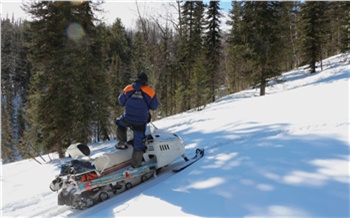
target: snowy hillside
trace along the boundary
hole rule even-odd
[[[171,171],[171,166],[158,176],[130,190],[83,211],[75,210],[65,206],[57,206],[57,193],[50,191],[49,184],[58,172],[61,161],[57,159],[50,163],[40,165],[32,160],[24,160],[19,162],[3,165],[2,170],[1,211],[3,217],[108,217],[147,216],[250,217],[280,217],[284,216],[303,217],[350,217],[350,212],[349,132],[349,84],[350,64],[341,61],[341,55],[325,60],[324,70],[310,76],[306,69],[301,68],[285,73],[277,79],[270,82],[266,96],[260,97],[258,89],[249,89],[223,98],[201,110],[184,113],[154,122],[157,127],[176,133],[184,139],[188,156],[192,155],[196,148],[206,148],[206,154],[199,162],[176,174]],[[89,145],[94,154],[114,149],[115,141]]]

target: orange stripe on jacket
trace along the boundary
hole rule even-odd
[[[133,85],[129,85],[125,87],[124,90],[124,94],[125,94],[130,91],[133,91],[135,89],[131,86]]]
[[[155,91],[151,88],[147,86],[142,86],[141,90],[145,93],[148,94],[153,100],[153,98],[155,95]]]
[[[153,89],[147,86],[142,86],[141,89],[143,92],[147,94],[153,99],[153,97],[154,97],[156,93],[155,92]],[[127,85],[129,86],[126,86],[124,90],[124,94],[125,94],[130,91],[134,91],[134,87],[133,89],[132,85]]]

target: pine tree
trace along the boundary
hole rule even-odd
[[[133,46],[132,55],[132,77],[136,78],[137,74],[143,71],[149,70],[147,62],[147,50],[146,43],[144,40],[142,32],[137,32],[134,37],[133,43],[134,42]]]
[[[109,31],[110,31],[110,36],[111,38],[109,44],[108,57],[110,61],[111,67],[113,67],[114,74],[117,76],[117,85],[124,85],[129,82],[128,80],[130,76],[130,71],[129,67],[131,63],[131,48],[130,44],[131,39],[127,35],[125,28],[122,23],[119,17],[113,24]]]
[[[232,4],[232,8],[229,14],[230,18],[227,23],[227,24],[231,26],[230,33],[227,40],[228,45],[225,51],[227,60],[226,73],[228,78],[229,84],[229,88],[231,92],[236,92],[248,87],[250,84],[250,78],[246,75],[250,72],[252,67],[249,59],[250,55],[250,50],[245,46],[246,38],[243,32],[243,26],[244,2],[238,2],[234,1]]]
[[[14,149],[14,139],[11,137],[14,135],[12,126],[9,118],[10,116],[4,102],[2,102],[1,107],[1,154],[1,158],[4,162],[5,163],[12,162],[18,159],[16,157],[16,152]]]
[[[300,42],[300,33],[298,29],[298,20],[300,17],[300,2],[296,1],[286,1],[281,4],[281,33],[281,39],[284,46],[281,49],[283,50],[281,58],[281,70],[286,71],[299,66],[300,62],[300,48],[299,50],[300,45],[299,40]]]
[[[185,111],[190,109],[190,82],[192,78],[191,67],[194,62],[194,48],[197,47],[198,49],[198,42],[192,39],[196,37],[194,37],[195,10],[196,3],[193,1],[185,1],[182,6],[182,11],[181,18],[182,16],[181,30],[184,31],[180,34],[182,35],[181,42],[181,51],[180,56],[181,54],[179,69],[180,70],[178,79],[176,80],[178,89],[177,92],[178,99],[177,102],[180,106],[178,112]],[[190,43],[193,42],[193,45]]]
[[[12,50],[14,42],[14,35],[15,29],[13,23],[8,19],[2,19],[1,22],[1,62],[1,149],[2,147],[1,158],[6,162],[11,162],[16,160],[15,156],[14,145],[15,147],[14,138],[13,118],[14,116],[13,101],[14,97],[13,82],[13,78],[15,73],[14,64],[14,59],[15,61],[13,50]]]
[[[300,26],[302,30],[303,38],[303,43],[302,47],[305,61],[309,65],[310,69],[310,73],[316,73],[316,63],[322,59],[322,47],[325,43],[325,39],[327,32],[326,25],[327,21],[327,17],[325,16],[325,12],[327,8],[327,2],[320,2],[314,1],[316,2],[306,2],[301,5],[301,10],[302,14]]]
[[[208,103],[212,96],[212,90],[210,86],[213,82],[209,76],[208,69],[206,68],[207,64],[206,62],[207,60],[205,55],[204,53],[201,55],[197,56],[197,57],[193,66],[193,74],[191,82],[191,86],[193,91],[191,96],[192,104],[193,107],[197,108],[197,110],[201,110]]]
[[[206,49],[206,64],[208,75],[210,79],[211,84],[210,85],[210,92],[211,100],[215,102],[215,91],[218,85],[218,77],[219,79],[218,73],[220,72],[220,68],[221,52],[222,51],[221,44],[221,36],[220,21],[221,15],[220,11],[219,2],[215,1],[210,1],[209,3],[206,20],[207,20],[207,29],[205,41],[204,45]]]
[[[339,20],[341,24],[341,28],[340,43],[340,51],[344,53],[349,53],[350,51],[350,2],[341,2],[340,5],[339,10],[342,12],[340,13],[341,19],[339,16]]]
[[[101,36],[101,38],[105,38],[107,47],[105,52],[106,54],[109,81],[113,91],[111,92],[113,107],[113,117],[119,116],[123,112],[123,108],[119,107],[118,98],[121,90],[130,82],[131,72],[132,51],[131,44],[131,38],[129,38],[125,29],[120,19],[116,19],[111,27],[103,27],[107,29],[106,37]]]
[[[246,2],[244,9],[242,31],[245,35],[245,42],[246,48],[250,51],[249,58],[254,64],[250,74],[255,80],[260,82],[260,95],[265,95],[265,90],[268,79],[279,74],[280,72],[280,58],[283,51],[281,48],[283,47],[281,36],[281,2]]]
[[[1,141],[8,147],[11,154],[7,154],[12,157],[8,160],[12,161],[16,158],[19,158],[26,155],[22,153],[17,152],[22,150],[19,147],[19,141],[22,136],[25,123],[23,119],[25,111],[25,103],[27,94],[26,90],[28,83],[28,79],[30,75],[30,71],[27,62],[27,51],[25,47],[26,42],[25,37],[26,32],[25,27],[25,23],[20,20],[10,19],[6,18],[6,19],[1,20],[2,25],[1,38],[1,49],[2,53],[1,58],[1,69],[2,97],[1,95],[2,103],[2,121],[5,127],[2,131],[4,141]]]
[[[161,25],[159,21],[155,19],[155,24],[157,25],[157,29],[159,36],[159,42],[154,44],[158,45],[156,47],[155,67],[156,77],[155,81],[158,81],[155,86],[155,90],[157,90],[157,97],[161,103],[159,109],[158,107],[158,112],[157,117],[160,116],[169,115],[172,113],[171,102],[173,97],[170,93],[172,88],[174,85],[174,80],[172,76],[172,60],[171,55],[173,47],[174,47],[173,42],[173,30],[169,27],[169,23],[166,19],[165,25]]]
[[[180,56],[179,61],[179,80],[177,80],[178,85],[176,86],[181,87],[180,91],[176,92],[180,95],[178,98],[179,99],[178,103],[181,104],[179,112],[188,110],[195,106],[191,100],[191,95],[195,95],[198,90],[194,90],[191,84],[191,80],[193,83],[193,68],[196,62],[198,62],[197,58],[201,58],[200,55],[203,51],[203,43],[204,21],[203,17],[204,15],[204,5],[202,1],[185,1],[182,6],[181,22],[181,26],[182,34],[181,32],[180,52],[177,54]]]
[[[38,2],[27,6],[26,10],[36,18],[31,23],[31,32],[33,40],[31,48],[32,55],[31,60],[35,71],[33,75],[29,100],[28,120],[31,127],[27,132],[27,137],[33,144],[40,145],[49,151],[56,150],[63,157],[63,148],[76,141],[87,143],[92,135],[97,125],[108,125],[108,109],[110,89],[107,80],[106,71],[103,67],[103,56],[101,52],[102,43],[94,25],[93,5],[89,2],[83,2],[79,4],[73,4],[69,2]]]

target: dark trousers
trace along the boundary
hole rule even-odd
[[[133,143],[134,149],[140,151],[144,151],[145,146],[144,143],[145,136],[146,124],[142,125],[137,125],[126,122],[123,116],[119,116],[116,121],[117,127],[117,137],[118,141],[125,142],[126,142],[127,138],[127,127],[129,127],[132,129],[134,137],[134,141]]]

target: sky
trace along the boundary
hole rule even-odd
[[[136,4],[136,1],[130,0],[105,0],[101,7],[106,13],[97,16],[108,24],[112,24],[115,20],[115,19],[119,17],[126,28],[133,28],[138,16]],[[167,13],[171,13],[173,18],[176,19],[177,16],[175,8],[171,5],[175,1],[165,0],[144,0],[142,1],[138,1],[139,8],[142,15],[148,17],[152,16],[156,19],[160,19],[160,15]],[[11,18],[13,14],[15,18],[30,19],[30,16],[21,9],[22,1],[14,0],[1,0],[1,16],[4,17],[8,16]],[[221,1],[220,6],[224,11],[225,15],[231,7],[231,1]],[[203,1],[206,3],[209,1]]]
[[[203,158],[179,173],[173,173],[171,168],[184,162],[182,157],[160,171],[159,175],[125,192],[114,195],[109,199],[82,211],[57,205],[57,193],[49,190],[49,184],[59,173],[59,166],[70,158],[58,159],[56,153],[50,155],[52,161],[45,155],[46,162],[40,165],[31,159],[3,165],[0,180],[0,193],[2,197],[0,208],[3,217],[39,217],[43,218],[60,217],[97,217],[101,218],[114,217],[181,217],[185,216],[198,217],[268,217],[272,218],[283,217],[329,217],[346,218],[350,217],[350,209],[349,98],[349,84],[350,68],[349,59],[344,61],[345,55],[338,55],[323,61],[323,70],[310,75],[306,66],[286,72],[268,82],[265,96],[259,96],[259,88],[251,88],[220,98],[199,111],[192,110],[153,122],[160,129],[180,136],[185,143],[186,154],[190,159],[198,147],[206,150]],[[102,155],[106,152],[114,152],[116,140],[89,144],[92,158]]]

